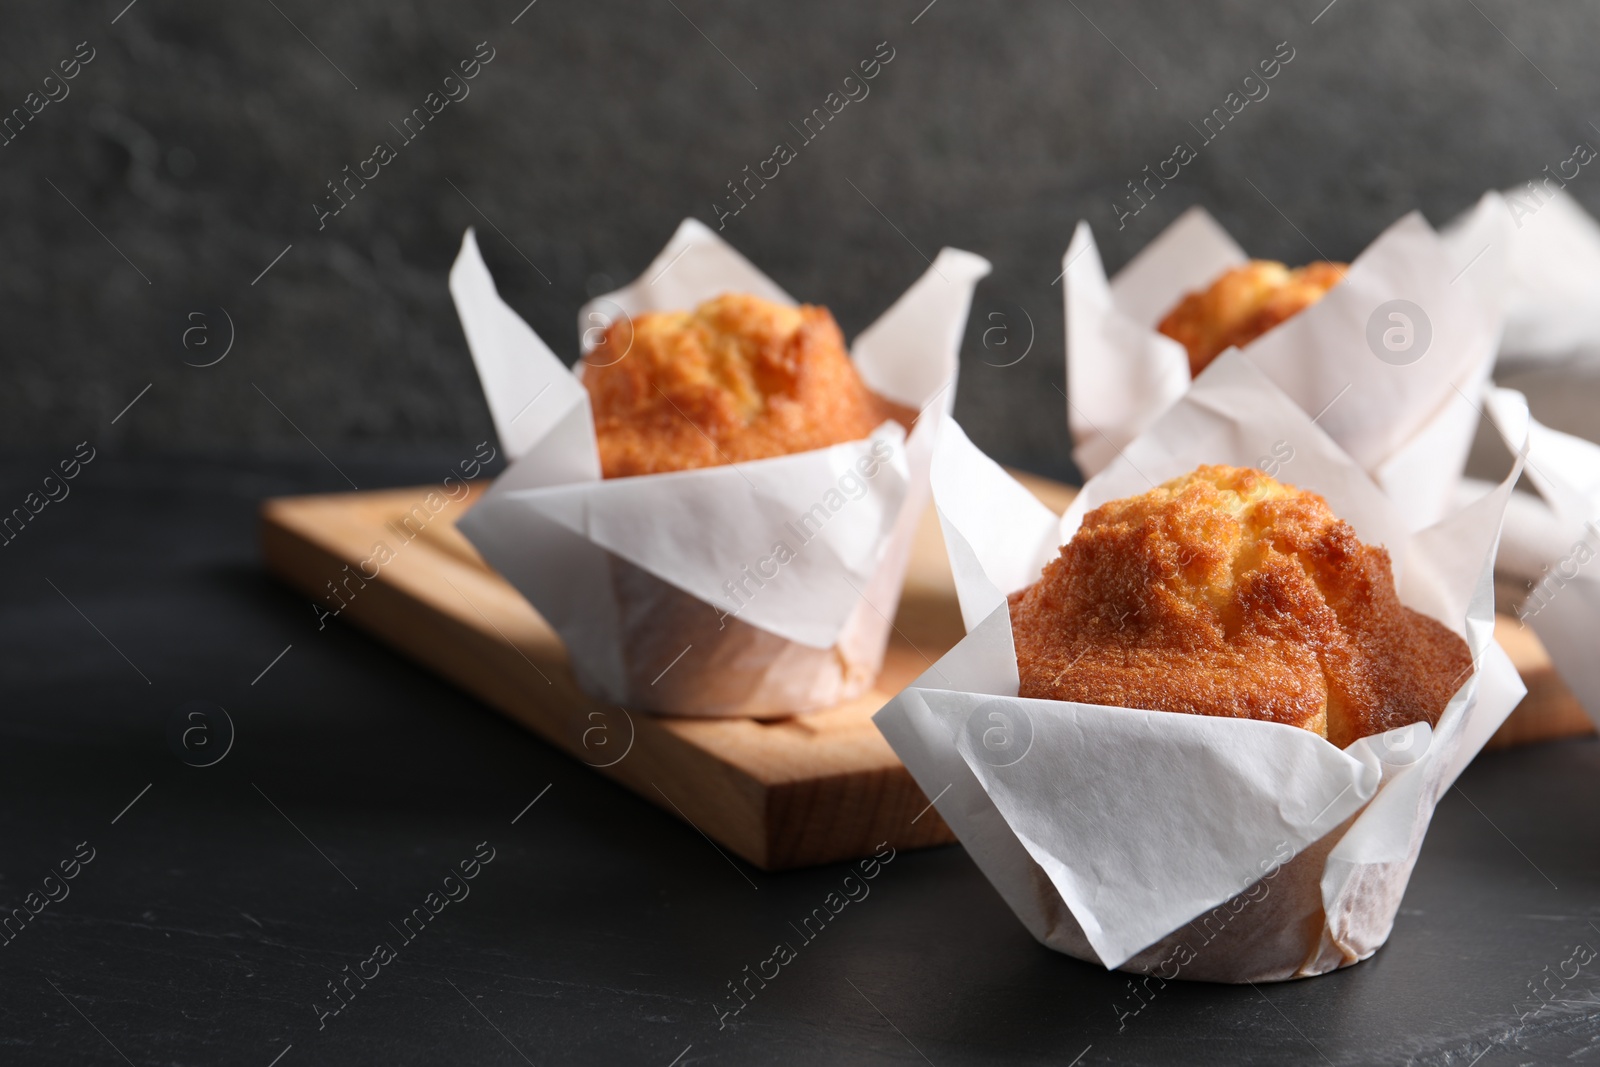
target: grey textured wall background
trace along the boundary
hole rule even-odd
[[[800,298],[829,305],[852,336],[925,268],[923,256],[948,243],[989,256],[997,270],[978,290],[956,412],[975,440],[1002,460],[1058,474],[1069,469],[1063,411],[1059,258],[1079,217],[1091,222],[1115,268],[1189,204],[1205,204],[1256,254],[1296,261],[1353,255],[1381,228],[1414,206],[1441,223],[1489,188],[1523,182],[1593,140],[1600,9],[1593,4],[1439,0],[1395,6],[1359,0],[1221,3],[985,3],[957,0],[761,5],[682,0],[624,3],[241,0],[234,3],[12,0],[0,17],[0,108],[14,109],[84,40],[96,56],[0,153],[1,449],[64,454],[85,436],[112,452],[310,453],[289,419],[335,458],[399,446],[467,447],[492,432],[444,283],[463,228],[475,224],[504,295],[561,352],[574,350],[576,311],[586,296],[637,275],[685,214],[716,224],[713,202],[885,40],[895,59],[723,232],[739,248]],[[1156,164],[1282,40],[1296,58],[1178,178],[1118,233],[1111,204],[1146,164]],[[495,53],[470,90],[403,148],[391,128],[484,40]],[[320,232],[313,203],[379,141],[395,142],[399,156]],[[1600,177],[1585,171],[1568,189],[1591,209],[1600,208]],[[1010,349],[985,351],[981,331],[1004,321]],[[211,348],[183,347],[184,329],[204,323]],[[221,307],[237,327],[229,357],[204,369],[228,338]],[[1037,331],[1028,357],[1003,369],[1027,340],[1026,317]]]

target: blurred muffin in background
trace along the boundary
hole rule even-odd
[[[1157,330],[1186,346],[1192,377],[1197,377],[1214,358],[1231,346],[1242,347],[1318,301],[1345,276],[1348,264],[1317,262],[1293,269],[1275,261],[1255,260],[1221,274],[1206,290],[1188,293],[1161,321]]]

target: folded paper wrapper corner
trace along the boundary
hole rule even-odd
[[[1364,471],[1252,362],[1235,351],[1220,357],[1183,397],[1090,482],[1060,521],[1035,502],[950,422],[933,461],[932,484],[969,635],[875,717],[879,728],[1003,898],[1038,941],[1078,958],[1157,976],[1232,982],[1279,980],[1322,973],[1370,956],[1387,937],[1435,803],[1525,693],[1514,667],[1493,641],[1492,566],[1504,508],[1521,465],[1487,497],[1415,535]],[[1438,720],[1362,739],[1342,751],[1305,730],[1274,723],[1020,698],[1006,594],[1033,582],[1090,509],[1210,463],[1250,466],[1284,438],[1296,448],[1284,478],[1321,494],[1366,542],[1389,546],[1403,602],[1446,623],[1468,642],[1476,665]]]
[[[909,433],[888,421],[866,439],[788,456],[672,473],[608,480],[601,477],[594,422],[583,382],[499,295],[470,229],[450,275],[450,287],[509,467],[458,526],[483,556],[523,594],[561,636],[579,681],[592,696],[633,708],[696,715],[769,717],[828,707],[866,690],[880,668],[917,521],[928,497],[927,471],[938,429],[950,410],[960,342],[974,286],[990,265],[973,254],[945,248],[923,275],[852,345],[852,357],[869,388],[923,412]],[[580,315],[580,346],[591,349],[604,327],[624,316],[694,306],[721,293],[741,292],[792,305],[793,299],[707,227],[691,218],[636,282],[590,302]],[[773,562],[780,542],[787,558]]]

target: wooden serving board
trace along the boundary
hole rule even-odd
[[[881,677],[869,693],[837,708],[777,721],[678,718],[625,711],[592,701],[575,687],[559,637],[512,587],[487,567],[454,525],[483,488],[479,483],[455,502],[435,487],[271,499],[262,508],[263,551],[267,565],[285,581],[331,609],[344,602],[338,617],[360,626],[659,806],[683,818],[716,842],[763,869],[778,870],[864,857],[886,841],[898,850],[948,843],[955,838],[871,722],[872,714],[964,635],[938,524],[930,508],[917,532],[905,587]],[[1489,743],[1496,747],[1592,732],[1589,720],[1557,676],[1533,632],[1502,616],[1496,633],[1527,681],[1530,695]],[[1074,490],[1054,482],[1018,475],[1039,498],[1059,512],[1069,504]]]

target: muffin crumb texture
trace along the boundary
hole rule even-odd
[[[614,323],[587,358],[582,380],[590,395],[604,477],[612,478],[699,468],[792,454],[865,438],[886,419],[894,418],[908,426],[916,413],[874,395],[861,380],[847,352],[841,332],[828,310],[814,306],[787,307],[747,295],[726,294],[703,303],[691,311],[649,313]]]
[[[1093,510],[1035,584],[1009,597],[1022,696],[1206,715],[1245,717],[1293,725],[1315,732],[1341,748],[1364,736],[1421,721],[1434,724],[1472,667],[1467,643],[1441,623],[1404,606],[1398,598],[1386,549],[1364,545],[1319,495],[1296,489],[1249,467],[1205,466],[1137,497],[1111,502]]]

